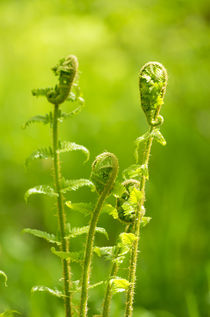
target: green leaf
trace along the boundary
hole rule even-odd
[[[106,247],[99,247],[95,246],[93,250],[96,255],[100,257],[104,257],[107,260],[113,260],[116,247],[115,246],[113,247],[114,246]]]
[[[24,197],[26,201],[27,201],[30,196],[36,194],[41,194],[46,195],[50,197],[57,197],[58,195],[54,190],[53,188],[47,185],[40,185],[35,187],[28,189],[30,190],[27,190]]]
[[[89,152],[87,148],[82,145],[79,145],[75,143],[67,141],[61,141],[63,142],[59,142],[59,145],[58,152],[61,153],[72,151],[81,151],[85,154],[86,158],[85,162],[87,162],[89,159]]]
[[[61,113],[59,117],[59,121],[62,122],[63,122],[63,120],[74,117],[76,115],[80,113],[83,108],[83,105],[81,105],[75,108],[75,109],[68,113],[64,112]]]
[[[104,204],[103,208],[102,206],[102,211],[100,212],[105,213],[106,213],[110,215],[115,219],[118,219],[118,216],[117,209],[110,204]]]
[[[133,242],[137,239],[136,235],[132,233],[124,233],[126,232],[122,233],[119,236],[119,237],[121,245],[125,247],[125,246],[131,248],[133,246]]]
[[[142,217],[141,221],[141,225],[144,227],[150,222],[152,218],[150,217]]]
[[[122,175],[125,180],[132,179],[141,180],[143,174],[147,179],[148,177],[148,167],[145,165],[134,164],[126,168],[122,173]]]
[[[3,277],[4,281],[4,284],[6,288],[7,286],[7,281],[8,279],[6,273],[4,271],[0,270],[0,277]]]
[[[43,116],[44,115],[40,115],[34,116],[27,121],[24,125],[23,127],[24,129],[28,127],[32,124],[37,123],[43,123],[44,125],[50,123],[52,123],[52,114],[50,111],[50,113]]]
[[[57,251],[53,246],[51,249],[51,252],[62,259],[70,259],[71,263],[72,262],[80,263],[83,262],[83,253],[82,251],[78,252],[73,252]]]
[[[61,298],[65,296],[62,292],[56,289],[52,289],[48,287],[44,286],[34,286],[31,291],[32,293],[37,292],[46,292],[50,294],[59,298]]]
[[[2,313],[0,313],[0,317],[11,317],[15,314],[19,314],[19,315],[21,314],[17,311],[13,310],[8,310]]]
[[[94,206],[93,207],[92,203],[73,203],[70,201],[66,201],[66,203],[65,203],[67,207],[75,211],[79,211],[81,213],[86,216],[91,214],[93,212]]]
[[[138,158],[139,145],[141,144],[141,143],[146,141],[150,136],[150,132],[146,132],[145,134],[139,137],[135,140],[135,145],[134,156],[136,160],[136,163],[138,163],[139,156]]]
[[[77,227],[70,229],[66,238],[74,238],[81,235],[86,234],[87,234],[89,230],[89,226],[86,226],[82,227]],[[101,227],[96,227],[95,231],[97,232],[105,235],[108,240],[108,235],[105,229]]]
[[[49,148],[42,148],[38,149],[35,151],[26,159],[25,164],[27,167],[33,160],[42,159],[47,159],[52,157],[53,155],[53,151],[51,147],[47,147]]]
[[[161,133],[159,129],[154,129],[152,132],[152,134],[155,140],[159,143],[164,146],[166,145],[166,141],[162,134]]]
[[[47,242],[53,243],[59,245],[62,243],[58,241],[57,240],[56,235],[52,234],[42,231],[35,229],[33,229],[27,228],[23,230],[24,233],[28,233],[32,235],[43,239],[49,241]]]
[[[117,294],[115,293],[123,292],[127,290],[130,284],[128,280],[122,278],[116,277],[118,278],[111,279],[109,282],[111,286],[112,294]]]
[[[86,186],[91,188],[92,192],[93,191],[95,190],[95,186],[90,180],[86,179],[75,179],[73,180],[65,180],[63,186],[64,187],[66,187],[61,190],[64,193],[71,191],[75,191],[82,187]]]

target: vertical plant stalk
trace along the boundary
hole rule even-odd
[[[102,316],[104,317],[108,317],[109,315],[110,308],[112,296],[112,288],[110,282],[111,278],[112,278],[116,277],[119,267],[119,266],[115,261],[112,266],[109,277],[107,284],[105,295],[103,306]]]
[[[160,63],[154,62],[149,62],[143,66],[143,67],[140,71],[139,79],[139,83],[141,103],[142,108],[147,118],[147,120],[150,126],[149,132],[149,136],[146,141],[144,153],[143,152],[142,166],[148,170],[148,167],[152,144],[157,126],[163,124],[163,118],[159,114],[161,107],[163,103],[163,99],[165,94],[167,82],[167,73],[164,67]],[[129,276],[129,282],[130,282],[127,293],[127,299],[126,304],[125,317],[132,317],[133,311],[134,292],[136,279],[136,270],[138,254],[138,250],[140,235],[140,227],[142,215],[141,211],[145,201],[145,187],[146,181],[148,177],[147,173],[143,173],[140,182],[140,189],[142,196],[139,201],[136,216],[134,227],[134,233],[136,236],[136,240],[134,240],[131,255],[130,261]]]
[[[123,197],[118,197],[116,205],[118,216],[119,221],[126,225],[125,229],[125,233],[128,233],[133,226],[133,222],[135,221],[135,213],[132,213],[128,215],[125,215],[122,206],[123,203],[128,201],[130,194],[129,187],[134,187],[138,189],[140,184],[139,182],[133,179],[131,179],[124,181],[121,185],[125,187],[127,193],[123,193]],[[119,269],[119,265],[116,261],[112,263],[112,265],[111,270],[109,276],[104,298],[102,316],[104,317],[108,317],[109,315],[112,296],[112,287],[110,283],[110,279],[116,278],[117,273]],[[117,257],[119,255],[120,251],[119,249]]]
[[[89,230],[86,242],[84,260],[84,264],[82,278],[81,296],[80,311],[80,317],[84,317],[87,316],[88,287],[89,286],[90,270],[95,235],[95,231],[96,227],[103,204],[110,193],[113,187],[118,171],[118,161],[116,157],[111,153],[103,153],[97,157],[93,164],[93,168],[97,169],[97,164],[100,164],[100,160],[105,160],[107,158],[112,161],[110,166],[105,165],[105,166],[101,168],[99,165],[99,170],[108,168],[107,169],[105,182],[104,179],[100,180],[101,174],[98,174],[96,180],[99,184],[96,184],[96,189],[99,193],[99,197],[92,215],[90,223]],[[96,171],[95,175],[98,172]]]
[[[138,239],[134,240],[130,261],[129,280],[130,284],[127,292],[126,311],[125,315],[126,317],[130,317],[132,316],[133,308],[134,292],[136,277],[136,271],[138,252],[138,248],[140,236],[141,211],[144,204],[145,198],[145,189],[146,179],[147,177],[143,175],[141,180],[140,183],[140,190],[142,194],[142,197],[139,203],[136,216],[136,223],[134,227],[134,233]],[[144,155],[142,165],[144,164],[144,166],[148,168],[149,158],[150,155],[153,138],[153,136],[150,136],[146,143]],[[152,127],[149,132],[152,132],[154,128]]]
[[[60,183],[61,177],[60,162],[58,150],[58,116],[59,106],[54,104],[53,130],[53,154],[54,174],[55,188],[58,195],[57,200],[58,219],[60,235],[61,243],[61,251],[68,252],[69,250],[69,240],[65,239],[66,233],[66,223],[64,207],[63,200],[63,196],[61,192],[61,188]],[[64,290],[65,298],[64,296],[65,314],[66,317],[71,317],[72,315],[71,303],[70,280],[70,263],[68,259],[62,259],[63,271],[64,286]]]

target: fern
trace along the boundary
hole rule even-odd
[[[32,293],[39,292],[45,292],[49,294],[59,298],[63,298],[65,295],[60,291],[56,289],[52,289],[48,287],[44,286],[33,286],[33,288],[31,290]]]
[[[53,156],[53,152],[51,147],[47,147],[49,148],[42,148],[38,149],[35,151],[26,159],[25,164],[27,167],[33,160],[42,159],[47,159],[52,157]]]
[[[63,141],[61,142],[59,142],[58,148],[57,152],[60,153],[68,152],[73,151],[82,151],[86,157],[85,163],[86,162],[89,160],[89,152],[87,148],[82,145],[79,145],[73,142]]]
[[[50,234],[46,232],[35,229],[34,229],[27,228],[23,230],[24,233],[28,233],[32,235],[43,239],[51,243],[59,245],[61,244],[60,241],[59,242],[54,234]]]
[[[40,194],[46,195],[50,197],[58,197],[58,195],[54,190],[53,188],[47,185],[40,185],[35,187],[28,189],[30,190],[27,190],[24,197],[26,202],[31,195]]]
[[[71,191],[75,191],[82,187],[90,187],[92,190],[92,192],[95,188],[94,184],[89,180],[87,179],[77,179],[75,180],[63,180],[63,184],[62,193],[65,193]]]
[[[77,211],[86,216],[90,215],[93,211],[94,208],[92,203],[73,203],[70,201],[66,201],[66,203],[65,203],[67,207],[75,211]]]
[[[24,125],[23,128],[25,129],[31,125],[35,123],[43,123],[45,125],[50,123],[51,125],[52,123],[52,112],[50,112],[50,113],[43,116],[44,115],[40,115],[34,116],[27,121]]]
[[[62,259],[70,259],[71,262],[82,263],[83,261],[83,252],[81,251],[77,252],[57,251],[53,246],[51,249],[51,252],[57,256]]]
[[[74,238],[81,235],[86,234],[87,234],[89,230],[89,226],[84,226],[86,227],[77,227],[70,229],[67,236],[65,237],[68,238]],[[96,227],[96,232],[103,234],[108,240],[108,234],[106,230],[104,228],[100,227]]]

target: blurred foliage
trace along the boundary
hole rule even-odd
[[[72,178],[89,177],[91,163],[97,154],[105,150],[113,152],[119,157],[121,171],[134,162],[133,153],[135,138],[146,130],[148,124],[140,107],[137,75],[140,68],[147,61],[154,60],[163,63],[169,73],[169,82],[162,114],[165,119],[162,131],[168,143],[165,149],[154,143],[150,167],[150,181],[147,187],[147,215],[153,217],[150,225],[144,230],[141,240],[136,297],[136,309],[134,317],[207,317],[210,310],[210,260],[209,256],[210,164],[210,110],[209,106],[210,94],[209,84],[210,80],[210,4],[208,0],[146,0],[114,0],[86,0],[80,1],[72,0],[0,0],[0,35],[1,39],[0,60],[0,134],[0,267],[8,276],[8,288],[0,282],[0,312],[11,309],[22,312],[22,316],[37,317],[64,316],[61,301],[44,294],[30,294],[33,285],[61,286],[59,280],[61,274],[59,260],[50,253],[47,243],[21,233],[23,228],[29,227],[52,232],[56,230],[55,205],[53,199],[33,198],[27,206],[24,201],[24,192],[30,187],[52,181],[51,161],[35,162],[28,169],[24,169],[24,160],[36,148],[48,145],[51,135],[46,126],[34,126],[21,131],[22,124],[31,116],[48,112],[50,107],[45,100],[33,98],[30,89],[54,85],[54,78],[49,69],[62,57],[71,54],[77,55],[80,63],[80,82],[87,106],[79,116],[62,124],[62,138],[87,146],[91,153],[90,163],[83,165],[81,154],[71,153],[63,156],[63,173]],[[111,246],[122,225],[102,214],[99,225],[107,227]],[[100,311],[104,285],[90,291],[90,316]],[[109,270],[109,266],[100,259],[95,260],[93,282],[100,281]],[[73,202],[95,200],[96,196],[85,189],[65,196]],[[112,316],[122,316],[124,295],[115,295],[112,307]],[[87,225],[88,219],[73,211],[69,216],[72,225],[82,224]],[[73,250],[82,246],[84,242],[83,238],[71,242]],[[75,263],[73,267],[75,280],[79,275],[80,269]],[[96,244],[106,244],[105,238],[97,236]],[[68,111],[71,105],[67,102],[64,108]]]

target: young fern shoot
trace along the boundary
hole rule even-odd
[[[89,155],[88,150],[83,146],[66,141],[62,142],[59,141],[58,130],[59,122],[78,113],[83,105],[83,100],[79,95],[79,90],[76,85],[76,94],[71,92],[72,87],[74,87],[74,81],[77,74],[78,66],[78,62],[76,56],[70,55],[60,61],[58,65],[53,68],[53,72],[58,78],[58,84],[55,88],[37,89],[32,91],[34,96],[45,96],[49,102],[53,104],[53,113],[51,112],[44,116],[40,115],[32,118],[24,125],[26,127],[33,123],[40,122],[46,124],[51,123],[53,139],[51,147],[39,149],[32,154],[27,161],[27,163],[35,159],[45,159],[51,157],[53,161],[54,181],[54,188],[47,185],[41,185],[28,190],[25,196],[26,200],[31,194],[43,194],[57,198],[57,209],[59,233],[59,240],[55,235],[33,229],[25,229],[25,231],[59,246],[61,252],[69,252],[69,239],[66,239],[67,233],[67,227],[64,206],[64,199],[63,194],[75,188],[79,188],[79,187],[93,184],[87,180],[63,181],[61,173],[60,162],[60,153],[77,150],[83,151],[88,159]],[[64,289],[64,293],[55,290],[55,291],[44,286],[38,287],[34,287],[32,291],[47,291],[56,296],[64,298],[65,314],[66,317],[72,317],[71,288],[71,281],[70,262],[69,258],[62,258]],[[79,104],[78,108],[69,113],[65,113],[60,110],[60,106],[65,100],[75,101]]]
[[[154,62],[150,62],[142,66],[144,67],[140,70],[139,79],[139,84],[141,104],[142,108],[145,113],[148,122],[150,126],[149,131],[141,137],[137,138],[136,143],[135,158],[136,156],[136,163],[126,170],[124,174],[135,176],[140,182],[140,195],[136,212],[134,225],[133,228],[133,232],[136,237],[133,244],[130,260],[129,277],[129,285],[127,293],[127,297],[125,313],[125,317],[132,317],[133,313],[133,309],[134,293],[136,277],[136,271],[139,241],[140,237],[140,226],[143,221],[145,196],[145,185],[148,178],[148,167],[150,154],[153,140],[156,140],[163,145],[167,143],[159,130],[160,125],[163,123],[163,119],[159,114],[161,107],[162,106],[167,84],[167,73],[164,67],[160,63]],[[140,142],[145,142],[145,147],[142,160],[142,164],[138,165],[139,158],[138,157],[138,150]]]
[[[99,197],[91,217],[88,234],[86,242],[84,258],[83,270],[82,279],[81,298],[80,307],[80,317],[86,317],[87,315],[88,287],[89,285],[90,271],[91,261],[93,250],[95,232],[97,223],[99,218],[100,212],[106,199],[110,194],[114,185],[117,176],[118,170],[118,161],[115,155],[111,153],[105,152],[96,157],[96,159],[93,163],[92,168],[91,179],[95,185]]]

